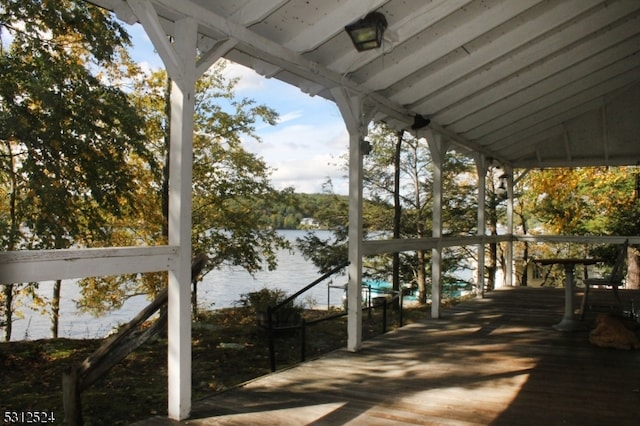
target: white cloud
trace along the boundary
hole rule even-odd
[[[252,91],[263,90],[265,86],[264,83],[264,78],[259,75],[254,71],[248,68],[233,62],[223,59],[220,60],[227,62],[223,74],[228,79],[238,78],[239,80],[235,88],[236,92],[247,91]]]
[[[245,148],[263,158],[267,165],[273,169],[272,180],[275,187],[282,188],[293,185],[298,192],[320,192],[327,178],[331,178],[335,192],[346,195],[348,187],[342,168],[343,158],[348,150],[348,135],[339,112],[333,103],[322,98],[308,96],[295,87],[274,79],[266,79],[251,69],[223,59],[227,63],[223,74],[227,78],[239,78],[235,91],[238,96],[254,99],[258,104],[264,104],[276,110],[281,115],[276,126],[260,125],[256,130],[263,142],[259,143],[249,139],[243,141]],[[133,57],[145,70],[156,69],[163,66],[148,37],[140,25],[133,25],[129,30],[134,41]]]
[[[348,137],[343,123],[330,120],[324,123],[279,125],[273,131],[263,135],[264,142],[260,144],[253,144],[247,148],[261,156],[269,166],[275,169],[272,177],[273,185],[280,189],[291,185],[299,192],[308,192],[312,193],[321,192],[323,185],[328,177],[332,180],[337,193],[346,193],[347,185],[342,184],[345,172],[342,168],[343,162],[341,157],[346,154],[348,143]]]
[[[275,170],[272,176],[272,181],[275,186],[280,189],[291,186],[298,192],[313,193],[321,192],[323,185],[329,177],[336,186],[342,191],[342,185],[337,186],[343,179],[344,171],[330,154],[322,154],[311,157],[294,159],[289,159],[273,164]]]
[[[287,113],[286,113],[279,116],[277,122],[278,124],[282,124],[291,121],[295,120],[303,116],[303,112],[301,111],[292,111]]]

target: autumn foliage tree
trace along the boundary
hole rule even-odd
[[[288,248],[288,242],[270,226],[269,217],[260,207],[281,204],[288,194],[273,189],[270,180],[271,170],[261,158],[243,148],[243,140],[250,138],[260,140],[255,127],[263,124],[272,125],[276,123],[277,112],[250,99],[238,97],[234,91],[238,80],[225,78],[226,61],[219,61],[197,81],[194,123],[192,244],[194,253],[204,253],[209,257],[200,277],[225,264],[239,266],[252,273],[264,268],[275,269],[278,250]],[[133,82],[135,102],[145,118],[145,133],[149,138],[148,145],[161,169],[166,167],[170,145],[167,125],[170,112],[167,107],[168,78],[164,70],[157,70],[148,75],[139,75]],[[166,284],[162,273],[114,277],[94,277],[81,280],[83,299],[80,304],[84,310],[99,314],[111,309],[119,308],[130,297],[143,294],[156,295]],[[119,232],[120,237],[132,243],[137,239],[152,245],[165,243],[166,203],[164,190],[167,186],[167,173],[141,175],[140,191],[148,193],[144,198],[146,215],[143,226],[135,226],[137,233]],[[197,309],[197,281],[193,288],[193,310]]]
[[[69,248],[73,244],[91,246],[109,238],[109,226],[113,218],[123,217],[135,208],[135,174],[132,159],[148,164],[151,159],[144,144],[140,117],[125,92],[104,82],[96,71],[115,61],[129,43],[128,34],[107,12],[82,1],[60,0],[0,0],[0,136],[0,185],[7,196],[0,199],[0,226],[7,230],[0,240],[1,250]],[[16,297],[25,291],[34,294],[33,285],[3,283],[2,290],[4,337],[10,339]],[[57,332],[57,308],[54,304],[54,336]],[[56,282],[54,301],[59,292],[60,282]]]
[[[639,200],[634,192],[635,176],[637,172],[636,167],[586,167],[570,169],[550,169],[531,171],[522,182],[521,200],[531,212],[530,217],[535,219],[535,224],[547,233],[570,235],[637,235],[640,231],[638,217],[640,217]],[[629,271],[639,270],[637,250],[631,247],[629,261]],[[612,262],[615,257],[615,251],[604,248],[594,247],[599,257],[610,255]],[[638,274],[628,274],[627,284],[633,287],[638,285]]]

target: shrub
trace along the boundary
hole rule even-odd
[[[244,306],[249,308],[255,313],[259,326],[268,326],[267,312],[269,307],[274,308],[289,297],[283,289],[274,289],[264,288],[260,291],[242,294],[240,302]],[[273,312],[272,323],[274,327],[299,323],[302,317],[302,313],[304,309],[304,305],[290,301]]]

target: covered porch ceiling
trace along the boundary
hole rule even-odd
[[[198,22],[200,59],[221,55],[265,75],[294,85],[307,94],[333,99],[331,88],[342,87],[361,97],[375,112],[374,118],[398,128],[409,128],[416,113],[431,119],[430,129],[448,139],[459,150],[484,154],[514,168],[561,167],[639,164],[640,154],[640,0],[557,0],[328,0],[318,1],[296,0],[150,0],[90,0],[115,12],[120,18],[133,24],[137,19],[129,4],[152,5],[165,33],[173,34],[174,22],[186,16]],[[388,24],[381,49],[357,52],[343,28],[373,11],[383,13]]]

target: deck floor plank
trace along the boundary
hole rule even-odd
[[[245,425],[499,425],[640,425],[640,351],[624,351],[594,347],[588,341],[589,326],[596,313],[587,313],[584,330],[568,333],[555,330],[551,327],[563,317],[563,289],[512,288],[488,293],[485,298],[468,301],[445,309],[441,319],[428,319],[366,342],[358,353],[339,350],[292,368],[265,376],[239,387],[196,402],[191,419],[179,423],[158,417],[138,424]],[[621,291],[624,300],[640,300],[640,291]],[[590,300],[607,300],[608,292],[594,290]]]

